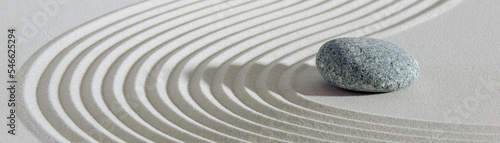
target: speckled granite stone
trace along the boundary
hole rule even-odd
[[[419,69],[417,61],[408,53],[396,45],[386,41],[368,38],[340,38],[329,41],[322,46],[316,56],[316,65],[323,78],[332,84],[344,89],[357,91],[370,92],[388,92],[406,88],[416,80],[419,74]]]

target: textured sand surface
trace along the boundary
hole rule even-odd
[[[34,47],[19,72],[19,118],[26,141],[55,142],[294,142],[438,142],[500,141],[499,105],[500,82],[499,71],[499,45],[494,42],[498,29],[495,25],[500,18],[490,18],[487,14],[494,15],[496,9],[493,4],[453,1],[414,1],[169,1],[150,1],[138,2],[87,21]],[[421,75],[414,85],[402,91],[380,94],[369,94],[349,92],[327,85],[316,70],[314,58],[321,45],[325,42],[337,37],[370,37],[388,40],[399,45],[414,55],[421,67]],[[481,39],[490,40],[491,44],[474,42]],[[13,140],[19,141],[23,139],[1,134]],[[469,19],[474,19],[476,26],[471,28]],[[476,37],[482,33],[487,36]]]

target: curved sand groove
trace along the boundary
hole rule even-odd
[[[452,141],[493,141],[498,138],[498,127],[482,125],[463,125],[403,119],[357,112],[325,105],[308,100],[292,89],[290,82],[302,63],[309,60],[320,43],[332,38],[340,36],[380,35],[397,32],[409,27],[407,23],[412,23],[427,14],[436,16],[440,7],[450,8],[458,2],[411,1],[392,2],[388,1],[366,2],[305,2],[301,1],[245,2],[166,2],[162,8],[160,2],[149,2],[141,3],[115,12],[81,26],[58,38],[40,50],[23,68],[24,79],[22,93],[36,93],[37,96],[24,96],[24,116],[30,119],[26,122],[37,135],[48,136],[44,141],[105,141],[114,142],[131,141],[146,142],[185,141],[189,142],[212,141],[245,141],[266,142],[293,141]],[[442,135],[435,138],[431,136],[436,133]],[[337,33],[332,35],[323,31]],[[478,131],[473,133],[467,130]]]

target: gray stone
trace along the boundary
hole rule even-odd
[[[340,38],[329,41],[322,46],[316,56],[316,66],[323,78],[332,84],[348,90],[368,92],[388,92],[406,88],[412,84],[417,78],[419,74],[419,69],[417,61],[408,53],[396,45],[386,41],[368,38]]]

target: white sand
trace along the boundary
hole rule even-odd
[[[63,142],[230,142],[348,142],[438,142],[500,141],[500,112],[498,107],[500,88],[499,65],[499,50],[495,41],[498,37],[496,33],[499,17],[481,16],[499,13],[493,4],[453,1],[239,1],[224,2],[220,1],[181,1],[177,2],[149,1],[135,4],[82,24],[48,42],[33,46],[34,51],[38,49],[24,64],[20,72],[19,88],[19,119],[26,130],[18,131],[28,134],[26,139],[12,139],[18,141]],[[414,55],[422,69],[421,75],[415,84],[405,90],[381,94],[356,93],[339,89],[326,84],[314,67],[314,55],[324,42],[335,37],[352,37],[363,36],[385,39],[401,46]]]

